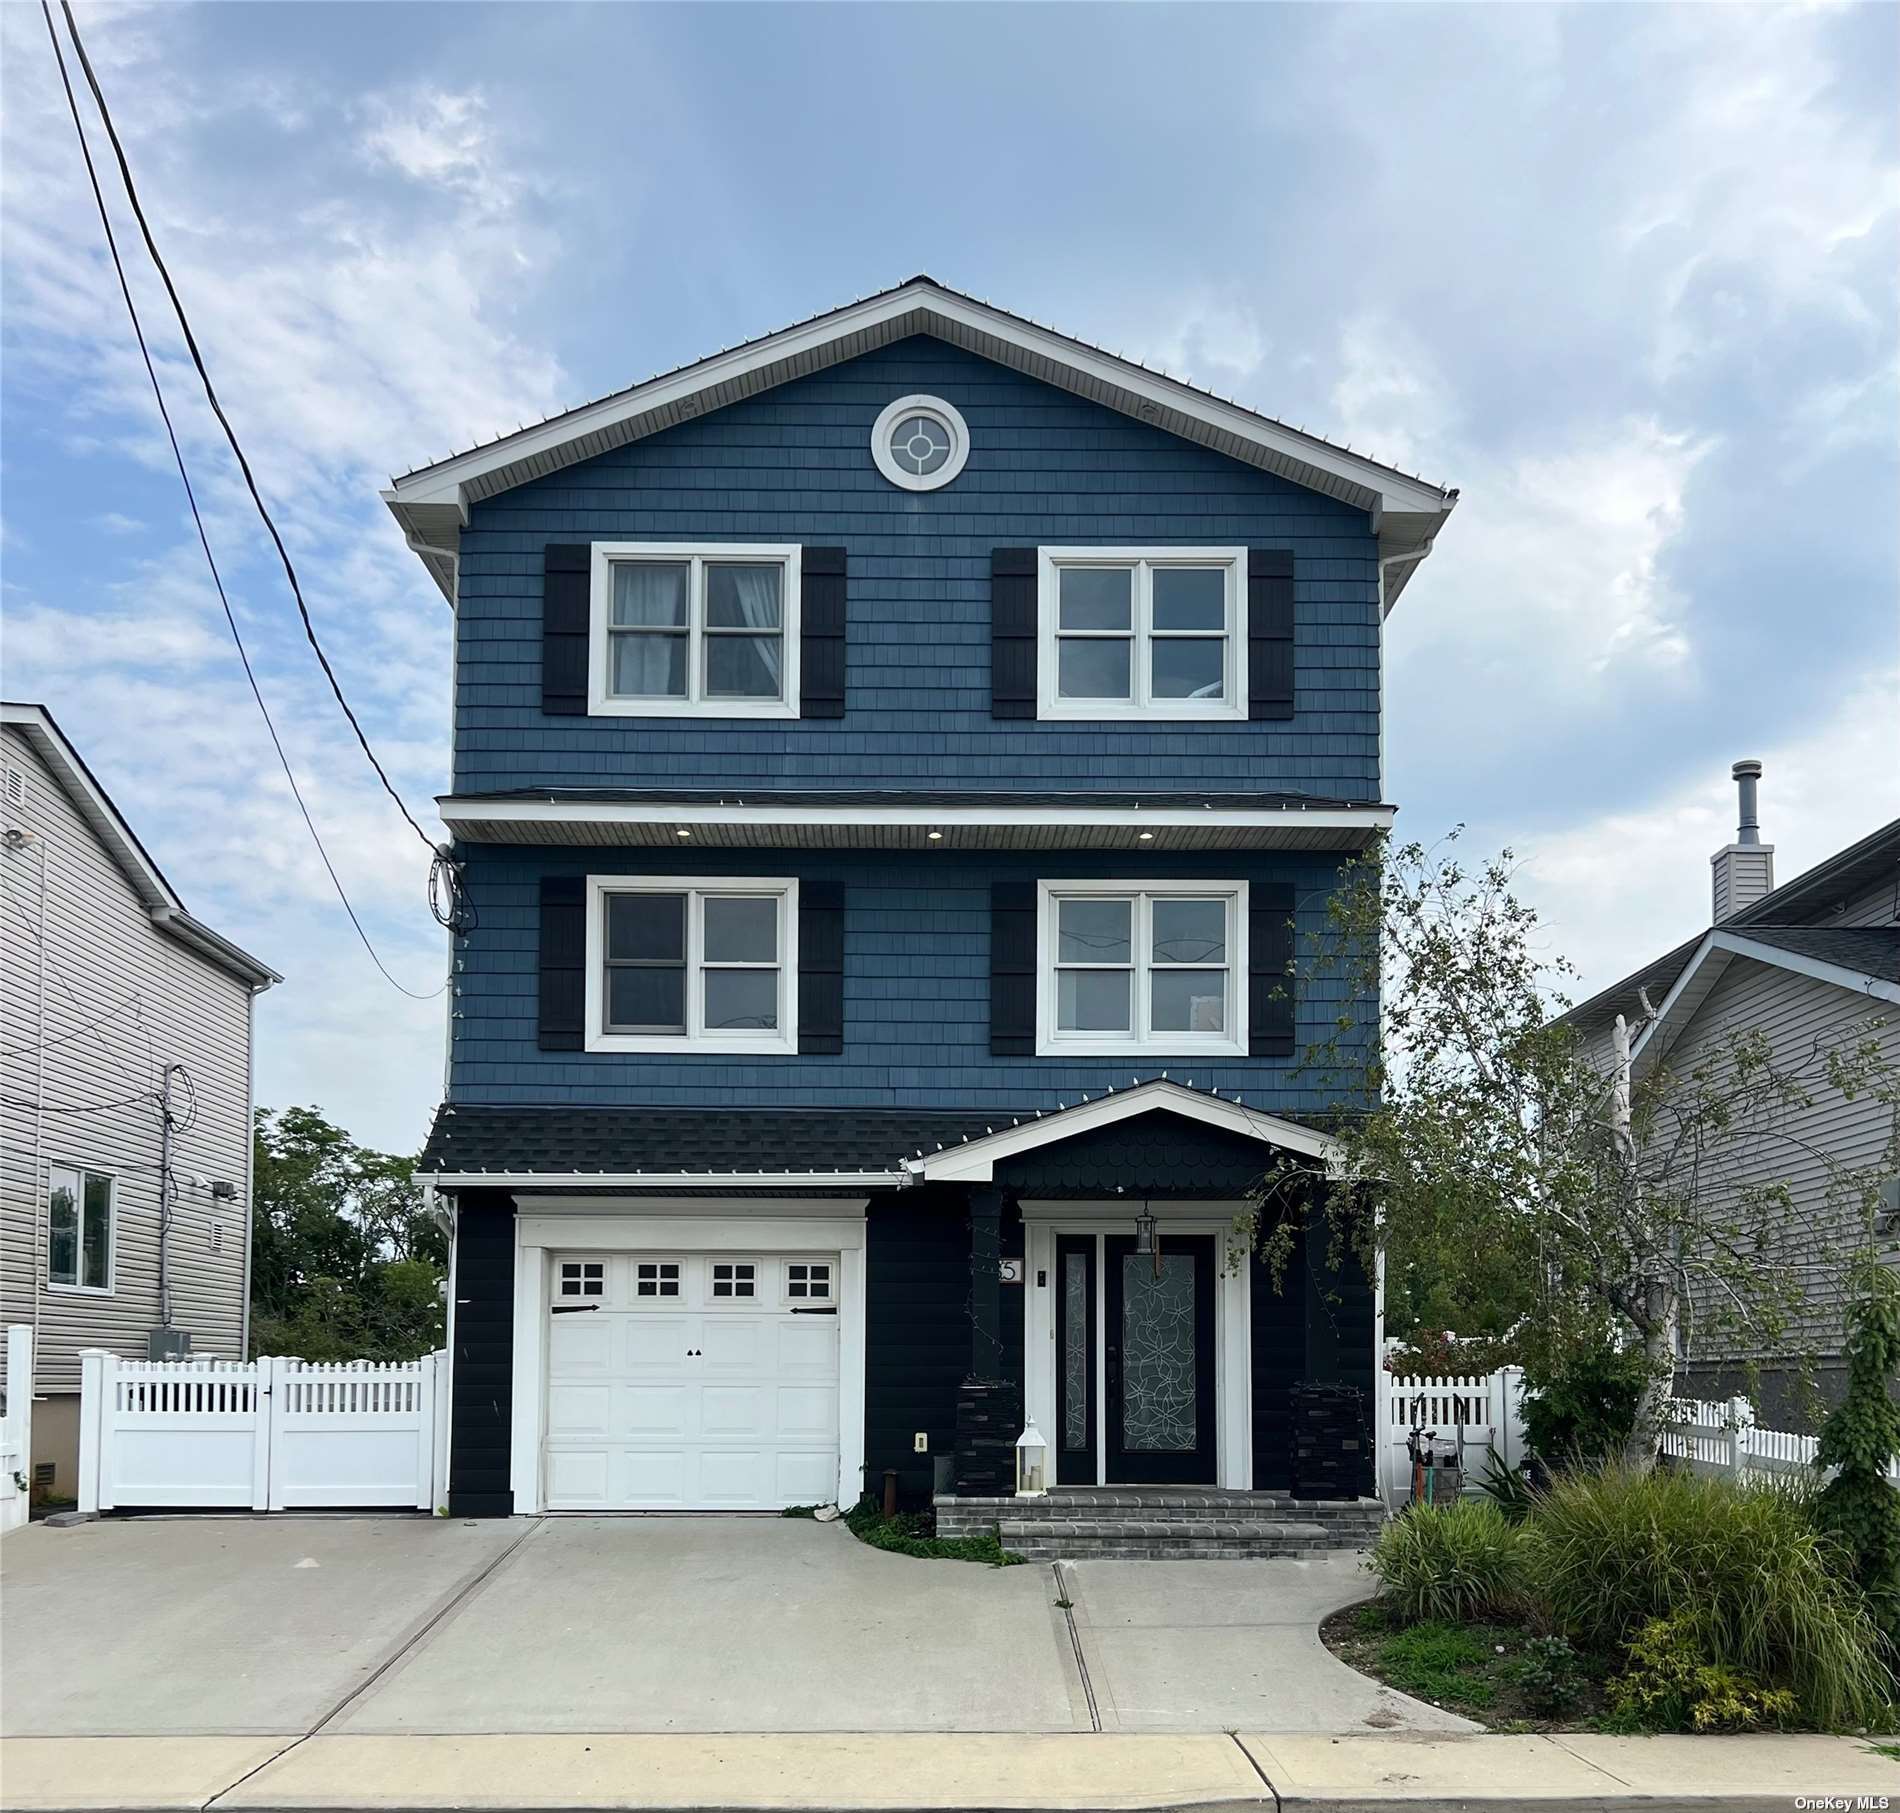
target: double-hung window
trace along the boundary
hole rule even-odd
[[[796,545],[595,543],[591,581],[590,711],[596,715],[797,716],[800,550]]]
[[[1245,717],[1246,557],[1245,549],[1132,549],[1046,548],[1039,550],[1039,717],[1054,718],[1232,719]]]
[[[634,1051],[700,1050],[736,1053],[796,1051],[796,881],[661,877],[591,877],[588,907],[587,1049]]]
[[[1081,881],[1042,883],[1039,892],[1040,996],[1038,1050],[1045,1055],[1146,1052],[1158,1055],[1239,1054],[1247,1050],[1245,974],[1246,885],[1242,883],[1130,883]]]
[[[101,1292],[112,1291],[114,1180],[110,1174],[57,1166],[50,1168],[48,1195],[48,1284],[58,1287]]]

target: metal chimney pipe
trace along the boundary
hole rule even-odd
[[[1731,772],[1739,791],[1739,819],[1737,843],[1746,846],[1755,846],[1761,843],[1758,813],[1758,782],[1763,770],[1760,760],[1746,759],[1733,763]]]

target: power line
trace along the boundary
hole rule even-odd
[[[165,287],[192,361],[210,404],[236,459],[252,499],[279,556],[299,612],[306,637],[364,753],[392,801],[432,854],[438,847],[412,815],[377,758],[320,643],[288,551],[260,493],[247,458],[217,396],[182,303],[154,239],[141,204],[125,153],[100,85],[88,57],[68,0],[62,0],[62,11],[82,69],[114,153],[126,193],[149,254]]]
[[[247,651],[244,645],[234,613],[231,607],[213,554],[209,544],[207,532],[195,498],[195,494],[163,393],[130,290],[104,199],[76,103],[76,98],[69,80],[62,52],[47,0],[41,0],[43,14],[46,21],[58,64],[63,86],[94,196],[96,205],[122,293],[151,385],[161,418],[164,424],[194,523],[226,621],[232,635],[249,685],[272,742],[296,803],[335,890],[359,938],[374,964],[391,986],[410,998],[418,1000],[430,1000],[441,994],[447,986],[447,979],[436,989],[426,993],[410,990],[393,976],[377,953],[345,891],[305,801],[302,792],[264,700]],[[86,62],[83,48],[79,46],[76,29],[74,28],[75,45],[81,60],[82,65],[90,78],[90,67]],[[125,167],[122,151],[120,157],[120,166],[130,194],[130,176]],[[104,116],[104,103],[95,82],[93,86],[94,95]],[[118,142],[108,118],[106,124],[116,150]],[[70,8],[62,6],[70,28],[72,24]],[[146,236],[148,247],[151,247],[153,258],[157,261],[156,248],[151,246],[149,231]],[[133,202],[134,211],[138,212],[138,205],[135,196]],[[208,393],[210,389],[208,376],[205,381]],[[185,328],[186,338],[190,338],[189,329]],[[170,289],[169,277],[166,277],[166,286]],[[415,826],[419,835],[423,835],[419,826]],[[429,844],[431,851],[435,853],[435,845]],[[387,789],[389,784],[385,775],[384,784]],[[194,344],[193,355],[196,360],[196,349]],[[373,753],[370,758],[373,765],[375,761]],[[349,709],[346,702],[344,708],[347,714]],[[143,217],[140,213],[140,222],[143,227]],[[203,368],[201,363],[198,368],[203,374]],[[181,325],[183,321],[182,310],[180,312]],[[301,609],[302,600],[299,594],[299,604]],[[173,300],[176,308],[176,297],[174,293]],[[361,732],[359,727],[358,736],[361,741]],[[274,538],[276,533],[273,526],[272,533]],[[379,766],[377,770],[380,776],[382,772]],[[408,817],[406,807],[403,816]],[[215,396],[212,407],[216,408]],[[354,726],[355,720],[352,715],[351,721]],[[294,588],[295,582],[293,573],[292,582]],[[368,746],[365,741],[364,746],[367,752]],[[397,802],[400,808],[401,802],[398,797]],[[340,701],[342,696],[339,690],[338,695]],[[425,844],[430,841],[424,836]],[[249,477],[248,466],[245,474]],[[257,495],[253,486],[253,496]],[[411,825],[415,824],[414,820],[410,819]],[[239,457],[242,464],[242,456],[240,452]],[[260,500],[259,509],[263,509]],[[334,687],[334,675],[331,681]],[[305,619],[308,626],[307,612]],[[326,661],[325,668],[327,673],[328,669]],[[389,789],[394,797],[393,789]],[[227,435],[229,431],[227,423]],[[312,640],[314,645],[314,634]]]

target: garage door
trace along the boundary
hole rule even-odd
[[[780,1509],[789,1505],[831,1502],[837,1495],[839,1427],[838,1263],[835,1255],[579,1253],[551,1257],[544,1485],[549,1510]]]

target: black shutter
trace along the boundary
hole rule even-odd
[[[1035,548],[996,548],[992,550],[991,597],[992,661],[992,717],[998,719],[1034,719],[1037,709],[1038,586]]]
[[[588,544],[552,545],[545,546],[542,641],[542,711],[547,714],[586,715],[588,708],[588,650],[590,615],[591,548]]]
[[[1293,555],[1287,550],[1253,549],[1248,551],[1249,718],[1254,721],[1288,719],[1295,716]]]
[[[1295,901],[1293,885],[1254,883],[1249,890],[1249,1054],[1255,1056],[1292,1056],[1295,1048],[1294,941],[1291,923]]]
[[[539,984],[538,1048],[549,1051],[578,1051],[584,1049],[586,914],[584,877],[546,877],[541,879],[538,945]]]
[[[843,548],[806,546],[802,551],[800,655],[800,717],[808,719],[837,719],[845,716],[846,574],[846,552]]]
[[[844,885],[837,880],[804,880],[799,885],[798,938],[798,1006],[797,1049],[801,1055],[836,1055],[842,1053],[844,1020]]]
[[[1035,1052],[1036,1008],[1036,901],[1033,881],[998,881],[991,886],[991,937],[990,1050],[994,1056],[1033,1056]]]

